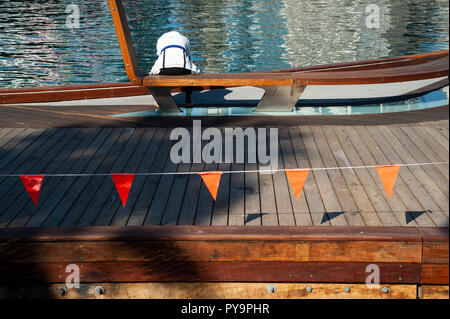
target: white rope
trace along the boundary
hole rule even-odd
[[[220,171],[224,174],[243,173],[269,173],[289,171],[311,171],[332,170],[355,169],[374,168],[386,166],[397,166],[402,167],[415,166],[438,165],[448,165],[450,162],[431,162],[427,163],[396,164],[377,165],[361,166],[334,167],[306,168],[301,168],[269,169],[251,170],[229,171]],[[209,171],[198,171],[194,172],[188,171],[190,172],[159,172],[137,173],[118,173],[82,174],[84,173],[76,174],[44,174],[46,173],[38,174],[0,174],[0,177],[18,177],[26,175],[29,176],[38,176],[43,175],[47,177],[79,177],[102,176],[108,176],[113,174],[124,175],[129,174],[133,174],[136,176],[168,175],[191,175],[211,172]]]

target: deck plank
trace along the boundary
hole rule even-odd
[[[52,170],[47,167],[50,163],[53,163],[63,156],[68,154],[66,146],[74,137],[76,133],[75,129],[60,131],[64,134],[62,136],[55,134],[49,141],[47,147],[44,146],[39,149],[40,156],[37,151],[35,154],[35,159],[33,160],[26,161],[26,166],[20,167],[20,170],[23,170],[30,174],[39,174],[43,172],[52,172]],[[19,178],[15,177],[10,177],[0,184],[0,190],[2,190],[0,197],[3,204],[2,213],[0,213],[0,224],[4,225],[9,224],[17,213],[19,213],[24,204],[29,202],[28,194],[23,190],[23,185]]]
[[[145,160],[147,151],[150,146],[154,136],[155,130],[154,128],[147,128],[143,133],[135,152],[126,165],[123,171],[125,173],[137,173],[141,164]],[[131,214],[135,196],[131,196],[140,191],[135,188],[134,178],[133,180],[132,189],[131,187],[127,201],[127,205],[125,206],[118,202],[117,205],[113,220],[111,221],[111,225],[120,225],[124,226],[127,222],[130,215]],[[133,177],[137,178],[138,176]]]
[[[412,196],[408,199],[416,204],[415,209],[407,210],[410,212],[423,212],[429,209],[433,210],[438,210],[439,208],[426,191],[422,188],[420,186],[419,182],[411,171],[411,167],[402,167],[399,171],[397,179],[399,186],[397,189],[401,194]],[[395,148],[391,146],[390,141],[387,141],[385,137],[381,133],[378,127],[368,127],[366,128],[361,128],[362,131],[367,131],[372,137],[383,151],[387,158],[387,164],[403,163],[401,159],[397,154]],[[416,218],[415,219],[420,226],[435,226],[434,224],[427,214],[423,214]],[[397,139],[396,145],[400,145]],[[399,190],[401,186],[404,190]]]
[[[303,191],[308,207],[310,216],[314,226],[331,226],[329,219],[323,219],[323,216],[325,209],[317,184],[314,172],[309,172],[307,179],[304,185]],[[303,139],[298,127],[290,127],[289,132],[298,169],[299,168],[310,168],[311,166]]]
[[[4,172],[8,165],[13,166],[18,164],[22,157],[22,161],[25,160],[24,156],[20,154],[29,148],[33,149],[37,148],[32,144],[47,130],[43,129],[39,129],[35,130],[31,129],[26,129],[18,134],[10,141],[6,145],[2,147],[2,152],[5,152],[5,154],[0,160],[0,171]]]
[[[149,204],[148,212],[144,221],[144,225],[160,225],[162,221],[164,210],[169,200],[173,199],[171,198],[178,195],[169,192],[171,188],[174,180],[175,175],[161,175],[157,185],[156,185],[152,201]],[[176,164],[168,157],[164,166],[159,166],[160,172],[168,173],[177,171],[178,164]],[[168,145],[171,145],[170,142],[167,142]]]
[[[259,181],[260,198],[261,212],[261,219],[262,226],[279,226],[279,218],[277,210],[275,193],[274,186],[273,173],[263,171],[258,173]],[[268,163],[264,164],[258,163],[258,170],[269,170]],[[270,143],[270,137],[266,135],[266,148]]]
[[[92,144],[99,132],[98,130],[90,129],[80,129],[74,139],[72,139],[68,145],[63,151],[59,153],[57,157],[53,158],[51,163],[46,168],[44,172],[50,174],[71,172],[72,167],[76,165],[78,157],[79,159],[84,151],[88,149]],[[20,198],[15,201],[14,205],[11,209],[16,216],[9,224],[11,226],[24,226],[27,222],[36,212],[36,208],[29,198],[28,194],[22,193]],[[62,180],[62,177],[49,177],[45,179],[45,184],[42,188],[39,197],[39,205],[42,205],[47,199],[53,195],[53,191]]]
[[[133,192],[133,196],[138,196],[137,198],[133,197],[130,202],[130,208],[135,203],[131,216],[129,217],[127,225],[142,225],[146,222],[150,222],[150,219],[147,219],[151,205],[160,181],[163,176],[156,174],[157,175],[142,176],[136,179],[137,184],[134,185],[137,192]],[[152,156],[148,163],[142,162],[147,166],[147,170],[142,169],[142,172],[159,173],[163,172],[167,162],[171,162],[169,158],[170,149],[174,142],[170,140],[170,130],[165,129],[156,133],[154,137],[152,141],[152,148],[154,150],[154,156]],[[161,221],[161,217],[159,214],[158,222],[158,225]],[[175,168],[171,167],[174,172]],[[156,142],[153,144],[153,140]]]
[[[365,225],[370,226],[382,226],[382,223],[375,213],[375,210],[370,199],[367,194],[356,172],[358,170],[348,169],[344,169],[340,171],[347,185],[349,191],[355,202],[363,220]],[[331,127],[322,127],[323,133],[328,143],[331,152],[334,157],[336,166],[347,167],[351,166],[348,157],[333,130]]]
[[[224,226],[228,225],[229,204],[230,188],[230,180],[231,174],[223,174],[221,178],[219,192],[218,190],[217,199],[213,208],[211,220],[211,225],[220,226]],[[219,171],[230,171],[231,167],[231,164],[225,163],[221,163],[217,166]],[[258,202],[259,204],[259,197]]]
[[[337,170],[328,170],[327,172],[330,178],[332,185],[334,185],[335,191],[346,218],[349,226],[360,226],[365,224],[364,221],[356,204],[356,198],[354,192],[353,195],[348,185],[344,176],[349,171],[345,170],[344,171],[335,169]],[[327,139],[324,134],[321,127],[313,127],[311,130],[313,134],[325,167],[337,167],[338,165],[335,159],[334,155],[330,149]],[[355,191],[357,187],[352,187]]]
[[[197,174],[190,174],[188,177],[187,188],[183,200],[178,220],[178,225],[193,225],[197,208],[198,199],[201,187],[203,187],[201,177]],[[191,167],[191,172],[198,172],[203,171],[204,163],[193,163]]]
[[[363,138],[354,127],[345,127],[345,131],[348,135],[352,144],[366,166],[372,166],[387,162],[387,160],[382,152],[372,140],[368,137],[368,141]],[[407,207],[399,195],[395,190],[393,191],[390,199],[388,199],[386,195],[376,170],[368,168],[367,170],[380,190],[380,194],[391,208],[392,213],[393,213],[402,226],[417,226],[417,223],[413,220],[408,224],[404,215],[408,209]]]
[[[383,190],[374,178],[369,169],[365,168],[353,169],[352,171],[357,177],[364,191],[367,195],[367,200],[370,202],[373,209],[372,213],[374,213],[373,219],[377,219],[380,220],[383,226],[399,226],[400,223],[392,212],[392,208],[388,204],[383,195]],[[332,128],[330,127],[325,130],[333,130],[342,148],[343,152],[346,156],[345,159],[341,152],[338,158],[343,162],[338,165],[359,167],[365,165],[362,159],[354,147],[350,138],[347,134],[344,127],[336,127]],[[360,152],[364,153],[364,150],[358,149]]]
[[[417,134],[409,127],[405,127],[401,126],[402,130],[409,136],[412,141],[417,147],[419,149],[424,152],[428,160],[427,162],[431,161],[434,162],[448,162],[448,151],[446,151],[436,143],[431,146],[422,139],[422,135]],[[436,166],[448,180],[449,176],[449,164],[441,165]]]
[[[438,143],[448,152],[449,150],[449,141],[443,135],[439,133],[435,127],[426,123],[422,123],[419,128],[416,126],[412,128],[415,129],[418,134],[421,134],[420,131],[425,131]],[[434,143],[430,144],[433,145]]]
[[[275,173],[256,172],[223,174],[215,202],[198,174],[135,176],[126,206],[123,207],[109,174],[116,172],[156,173],[167,172],[194,172],[210,170],[233,171],[265,169],[260,163],[249,163],[247,154],[244,163],[187,163],[175,164],[168,158],[173,141],[168,138],[172,129],[163,127],[107,128],[78,129],[74,128],[39,129],[0,127],[0,172],[4,174],[37,174],[41,173],[106,174],[101,176],[46,176],[39,198],[39,207],[34,205],[18,177],[0,176],[0,196],[3,204],[0,210],[0,227],[34,227],[112,225],[120,226],[149,224],[153,225],[294,226],[416,226],[443,227],[448,226],[449,214],[448,165],[407,166],[401,168],[391,198],[388,199],[375,168],[316,170],[310,172],[299,201],[295,197],[283,168],[318,168],[448,161],[448,120],[403,122],[384,125],[381,120],[346,124],[320,122],[310,126],[279,126],[279,171]],[[245,138],[245,151],[249,149]]]
[[[289,187],[289,183],[285,172],[280,171],[273,174],[276,202],[277,206],[277,210],[279,218],[280,226],[295,226],[295,219],[291,199],[291,193]],[[288,128],[280,128],[278,135],[279,139],[278,156],[278,163],[279,169],[286,169],[285,163],[285,159],[288,160],[288,150],[290,143],[289,135],[287,129]]]
[[[45,159],[48,150],[53,156],[55,153],[51,151],[54,144],[67,133],[67,130],[48,130],[43,136],[34,143],[21,154],[22,160],[17,159],[2,169],[2,174],[26,174],[39,173],[41,172],[32,171],[33,166],[43,158]],[[15,197],[11,199],[6,196],[6,193],[11,193],[11,188],[19,181],[17,177],[0,177],[0,195],[4,207],[7,207],[10,203],[10,201],[15,199]]]
[[[2,153],[0,154],[0,158],[2,158],[6,153],[7,155],[6,148],[3,147],[10,142],[17,135],[25,130],[24,128],[3,128],[2,131],[2,135],[0,138],[0,150]]]
[[[145,217],[143,210],[136,214],[136,205],[140,204],[140,196],[146,196],[148,190],[143,190],[147,177],[148,176],[140,175],[136,175],[133,181],[133,191],[130,191],[128,198],[126,207],[121,207],[118,209],[117,218],[115,221],[113,219],[113,224],[121,224],[125,222],[126,225],[142,225],[144,221]],[[167,132],[165,128],[157,128],[150,131],[151,132],[146,132],[146,137],[150,142],[136,171],[136,173],[146,173],[151,172],[151,170],[159,153],[159,150],[162,146],[164,138]]]
[[[71,220],[67,220],[66,223],[81,223],[84,225],[108,225],[113,217],[121,201],[114,186],[112,178],[108,175],[95,178],[99,184],[96,188],[92,190],[93,196],[83,196],[87,199],[91,197],[89,202],[85,203],[86,207],[80,217]],[[133,163],[132,156],[144,132],[144,129],[125,129],[119,137],[107,157],[100,159],[101,163],[96,169],[96,173],[101,174],[122,173],[126,173],[125,165],[128,163]],[[140,159],[139,153],[137,156],[133,156],[136,160]],[[108,158],[113,159],[108,162]]]
[[[287,181],[288,188],[286,193],[290,195],[290,201],[294,215],[295,219],[295,224],[298,226],[312,226],[312,222],[305,195],[303,190],[298,201],[295,196],[290,185],[289,181]],[[289,133],[289,128],[280,128],[279,131],[280,144],[282,153],[282,158],[284,165],[284,169],[293,169],[298,168],[294,152],[290,134]]]
[[[101,198],[101,192],[106,190],[103,183],[107,176],[90,176],[92,177],[77,178],[69,190],[65,198],[54,210],[53,214],[48,217],[43,226],[54,226],[58,225],[65,226],[74,226],[80,218],[85,218],[86,207],[92,205],[92,203]],[[123,140],[131,136],[132,130],[124,130],[108,153],[104,156],[95,156],[88,166],[86,171],[90,174],[109,174],[110,170],[119,154],[122,152]]]
[[[244,173],[232,173],[230,177],[229,204],[229,212],[228,225],[237,226],[241,226],[245,225],[245,188]],[[231,163],[231,171],[244,171],[244,163]]]
[[[102,129],[91,146],[87,149],[77,158],[76,163],[71,169],[70,171],[66,171],[65,173],[77,174],[84,173],[90,174],[96,172],[91,167],[96,165],[97,159],[105,156],[113,145],[115,140],[115,134],[119,133],[122,130],[106,129]],[[59,211],[55,209],[60,202],[66,205],[70,205],[71,201],[68,201],[66,196],[71,195],[69,191],[74,183],[75,183],[80,179],[84,179],[88,177],[80,177],[68,176],[66,177],[60,178],[60,182],[50,197],[37,208],[37,213],[32,216],[25,226],[30,227],[41,227],[48,217],[54,214],[60,215]],[[110,134],[112,134],[112,139]]]
[[[428,191],[432,196],[436,191],[440,196],[444,196],[443,201],[438,198],[436,200],[437,203],[442,203],[444,210],[448,210],[448,186],[449,180],[438,167],[447,166],[448,171],[448,165],[424,165],[424,166],[417,167],[426,172],[428,176],[427,181],[431,179],[430,189],[428,187]],[[425,152],[418,146],[414,142],[414,138],[409,137],[405,132],[398,127],[391,127],[390,132],[386,131],[387,134],[395,134],[396,138],[402,143],[403,148],[399,148],[399,152],[405,157],[402,159],[408,163],[420,162],[424,163],[428,162]]]
[[[336,226],[348,226],[348,223],[344,215],[345,213],[341,207],[338,198],[338,196],[335,192],[335,188],[332,184],[328,172],[324,170],[314,170],[313,172],[320,192],[327,216],[331,216],[335,217],[330,220],[331,225]],[[300,127],[299,129],[303,138],[304,143],[312,168],[322,168],[326,167],[322,160],[312,132],[309,127]]]
[[[426,213],[431,220],[435,221],[436,225],[444,225],[448,220],[442,211],[448,211],[448,194],[444,194],[433,180],[427,173],[431,166],[411,166],[407,168],[416,178],[416,180],[411,180],[410,189],[413,189],[414,182],[417,186],[414,189],[419,189],[424,191],[416,197],[422,201],[423,205],[426,209]],[[403,139],[399,141],[402,132],[397,128],[392,128],[392,133],[387,127],[381,126],[379,129],[396,151],[401,161],[405,163],[414,163],[414,159],[409,154],[406,148],[411,152],[411,148],[408,148],[408,141]],[[427,202],[425,202],[427,195],[431,199]],[[432,226],[432,224],[428,222],[428,226]],[[426,218],[422,218],[425,222]]]

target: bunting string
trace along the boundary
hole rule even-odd
[[[434,165],[441,165],[448,164],[448,162],[435,162],[431,163],[421,163],[399,164],[360,166],[305,168],[268,169],[252,170],[228,171],[178,172],[158,172],[136,173],[108,173],[98,174],[94,173],[90,174],[42,174],[36,175],[14,174],[1,174],[0,177],[20,177],[25,188],[35,205],[37,206],[39,195],[44,177],[81,177],[104,176],[111,176],[123,206],[125,206],[135,176],[170,175],[200,175],[205,185],[213,199],[216,200],[221,178],[223,174],[249,173],[264,173],[285,172],[285,173],[296,199],[299,200],[302,193],[303,187],[310,171],[315,171],[376,168],[379,177],[385,191],[388,199],[390,199],[397,177],[400,167]]]
[[[294,168],[272,169],[246,170],[224,171],[220,171],[224,174],[243,173],[260,173],[283,172],[287,170],[294,171],[309,171],[332,170],[355,169],[374,168],[386,166],[388,167],[393,165],[402,167],[415,166],[440,165],[448,165],[450,162],[431,162],[427,163],[422,163],[400,164],[386,164],[363,166],[332,167],[304,168]],[[29,176],[37,176],[44,175],[47,177],[79,177],[102,176],[109,176],[115,173],[88,173],[90,174],[82,173],[68,173],[66,174],[62,173],[52,174],[41,173],[37,174],[0,174],[0,177],[18,177],[26,175]],[[206,171],[189,171],[187,172],[153,172],[133,173],[134,176],[168,175],[195,175],[200,174]]]

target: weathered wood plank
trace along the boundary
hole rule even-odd
[[[57,173],[65,173],[71,170],[72,166],[76,165],[77,161],[76,159],[81,157],[82,153],[91,145],[95,145],[93,142],[98,134],[98,130],[88,129],[79,129],[76,135],[64,149],[55,157],[51,159],[51,163],[46,167],[45,171],[50,174]],[[29,200],[29,195],[22,191],[20,196],[6,212],[10,217],[5,219],[10,220],[9,225],[19,227],[25,225],[28,220],[35,213],[36,209],[33,202]],[[55,188],[62,179],[59,177],[49,177],[45,179],[45,183],[41,190],[39,197],[39,205],[41,205],[46,199],[52,195]]]
[[[436,203],[430,194],[421,183],[421,178],[429,180],[428,176],[423,172],[422,168],[415,166],[406,166],[408,167],[403,167],[399,173],[398,179],[402,178],[405,182],[405,184],[423,208],[424,209],[417,212],[425,212],[421,214],[415,214],[415,220],[422,226],[435,226],[435,224],[428,214],[424,213],[428,211],[439,212],[442,210]],[[380,146],[390,159],[390,164],[400,163],[404,162],[402,155],[406,152],[403,146],[393,134],[389,134],[389,132],[386,128],[379,127],[375,128],[368,128]],[[420,178],[417,177],[414,173],[419,174]],[[417,211],[411,211],[414,213]],[[383,134],[388,134],[387,136]]]
[[[272,174],[274,183],[274,190],[277,209],[280,226],[295,226],[295,219],[292,206],[291,199],[291,193],[289,190],[289,183],[286,176],[285,172],[276,172]],[[288,150],[290,143],[290,141],[287,129],[281,128],[280,127],[278,137],[279,141],[278,146],[278,163],[279,169],[286,168],[285,159],[288,160],[287,157]],[[283,158],[283,152],[285,155]]]
[[[322,199],[326,212],[332,214],[341,214],[336,217],[330,220],[331,225],[336,226],[341,226],[348,225],[346,218],[344,216],[345,212],[344,212],[338,199],[335,188],[330,181],[330,176],[328,172],[323,170],[314,170],[312,173],[314,174]],[[323,162],[310,128],[304,127],[298,127],[303,138],[303,140],[310,162],[312,168],[321,168],[326,167]]]
[[[402,127],[403,131],[409,136],[412,141],[420,151],[424,153],[425,157],[424,162],[443,162],[448,161],[448,151],[440,147],[436,142],[432,148],[426,143],[422,139],[420,135],[415,132],[409,127]],[[448,179],[449,177],[449,165],[440,165],[435,167]]]
[[[423,285],[419,287],[419,298],[422,299],[449,299],[449,287],[448,285],[444,286],[440,285]]]
[[[378,181],[374,179],[374,175],[376,172],[371,173],[371,169],[353,169],[352,171],[358,178],[361,185],[373,207],[373,211],[381,222],[383,226],[396,226],[400,225],[395,213],[392,212],[392,208],[385,199],[382,192],[384,191]],[[366,150],[361,147],[357,149],[353,146],[351,138],[346,132],[344,127],[339,126],[334,128],[333,129],[344,152],[338,154],[336,157],[342,161],[339,165],[350,166],[365,166],[363,159],[369,160]],[[358,154],[358,151],[363,154],[362,155]]]
[[[348,189],[349,193],[348,196],[351,196],[356,205],[357,211],[348,214],[349,218],[351,221],[352,225],[357,225],[364,224],[370,226],[381,226],[382,224],[375,211],[371,203],[354,170],[346,169],[342,169],[336,174],[341,183],[347,187],[344,190]],[[332,165],[346,167],[350,166],[346,155],[342,147],[332,129],[328,127],[322,127],[322,135],[327,144],[324,143],[324,151],[328,152],[329,159],[330,163],[326,165]]]
[[[142,225],[147,222],[150,222],[150,219],[147,219],[150,207],[162,175],[149,175],[151,176],[141,177],[135,186],[137,191],[140,192],[138,198],[134,197],[130,203],[131,206],[134,203],[134,208],[129,218],[127,225]],[[149,154],[151,157],[150,163],[142,162],[147,166],[147,171],[142,170],[142,172],[160,173],[163,172],[167,162],[170,161],[169,157],[170,149],[174,142],[170,140],[170,130],[166,129],[156,133],[154,138],[156,140],[154,145],[152,141],[152,149],[158,150],[153,155]],[[158,217],[155,216],[155,223],[158,218],[157,225],[161,222],[160,210],[158,213]],[[175,172],[175,167],[171,167],[167,169],[173,169]],[[137,196],[137,192],[132,196]]]
[[[126,221],[126,225],[142,225],[145,217],[143,213],[134,214],[136,205],[137,205],[142,192],[146,193],[149,190],[144,190],[143,187],[147,178],[146,176],[142,176],[136,175],[133,181],[133,187],[135,191],[129,193],[126,207],[120,207],[118,211],[116,221],[112,224],[121,224]],[[150,143],[147,148],[136,173],[146,173],[150,171],[155,160],[159,153],[159,150],[166,134],[166,129],[162,128],[158,128],[146,133],[146,138],[150,140]]]
[[[448,151],[438,143],[436,143],[434,139],[428,134],[418,125],[414,125],[414,130],[413,126],[407,125],[401,125],[402,130],[410,137],[419,148],[426,152],[426,154],[431,158],[435,158],[432,160],[441,161],[448,161]]]
[[[79,242],[29,243],[0,243],[0,261],[20,263],[34,262],[38,263],[47,262],[96,262],[119,261],[226,261],[297,261],[314,262],[319,261],[342,262],[410,262],[419,263],[422,259],[422,246],[420,242],[414,242],[334,241],[328,241],[224,241],[121,241],[91,242],[87,241]]]
[[[175,197],[182,195],[180,194],[170,192],[175,176],[173,175],[161,175],[161,176],[157,185],[155,185],[155,189],[152,201],[149,204],[148,211],[144,223],[145,224],[159,225],[162,221],[164,210],[169,201],[170,201]],[[163,167],[162,163],[153,168],[153,172],[158,172],[157,169],[164,173],[175,172],[177,169],[178,164],[175,164],[170,158],[170,156],[167,156],[166,162]],[[174,145],[165,141],[169,146]],[[164,153],[168,150],[164,149]],[[166,136],[167,139],[171,136]]]
[[[427,156],[427,150],[423,149],[421,145],[417,145],[417,141],[420,137],[414,134],[407,134],[404,127],[391,127],[391,129],[394,133],[398,140],[402,142],[407,151],[411,161],[426,163],[430,163],[430,159]],[[448,164],[435,165],[437,166],[431,165],[423,166],[423,169],[426,171],[441,190],[448,195]]]
[[[242,283],[202,282],[196,283],[178,282],[176,283],[99,283],[89,284],[81,283],[79,289],[69,289],[65,295],[61,296],[57,293],[59,284],[45,285],[33,285],[29,287],[26,298],[33,299],[153,299],[416,299],[417,285],[385,285],[389,292],[382,292],[380,288],[369,288],[364,284],[332,284],[302,283]],[[21,286],[0,286],[0,299],[16,299],[22,297]],[[422,286],[424,294],[424,299],[431,298],[439,298],[445,296],[445,287],[448,296],[448,287]],[[103,295],[96,294],[94,288],[98,286],[102,286],[105,290]],[[268,292],[267,287],[272,284],[276,290],[272,293]],[[345,290],[349,288],[349,293]]]
[[[449,264],[449,242],[432,242],[424,241],[423,246],[423,263],[438,264]]]
[[[13,140],[14,137],[25,130],[24,128],[13,128],[9,129],[7,128],[3,128],[2,131],[2,135],[0,138],[0,149],[2,152],[6,150],[5,144],[6,145]],[[4,158],[3,157],[6,153],[7,152],[0,154],[1,155],[0,158]]]
[[[423,198],[423,205],[431,213],[428,213],[430,219],[432,219],[437,226],[448,225],[448,218],[442,211],[449,211],[448,196],[448,179],[445,185],[436,183],[442,175],[437,172],[433,166],[428,165],[426,166],[414,166],[408,167],[410,172],[414,175],[415,181],[411,179],[410,188],[411,189],[421,188],[425,194],[433,200],[431,201],[426,201],[425,195],[420,197],[419,200]],[[415,158],[417,159],[412,158],[410,154],[411,150],[409,146],[409,142],[398,128],[391,128],[394,134],[385,127],[378,127],[396,151],[399,156],[401,161],[405,163],[413,163],[421,159]],[[414,182],[417,186],[413,185]]]
[[[449,285],[449,265],[447,264],[423,264],[422,267],[421,282],[424,284],[436,284],[440,285],[445,284]]]
[[[436,130],[436,128],[431,125],[429,125],[426,123],[421,123],[420,127],[414,126],[413,129],[419,134],[424,134],[423,131],[424,131],[431,136],[432,140],[428,139],[429,143],[430,146],[435,144],[433,143],[439,143],[448,153],[449,149],[449,141],[441,134]]]
[[[82,151],[75,163],[71,168],[70,173],[75,174],[86,172],[94,173],[95,172],[89,165],[93,159],[105,156],[114,144],[116,137],[123,130],[102,129],[97,136],[88,149]],[[36,212],[28,221],[26,224],[27,227],[40,227],[52,213],[58,214],[60,212],[54,210],[62,199],[69,195],[67,192],[76,181],[79,178],[87,178],[85,177],[78,177],[69,176],[65,177],[59,177],[59,184],[48,198],[39,205],[39,207],[35,208]]]
[[[140,166],[146,158],[147,153],[150,146],[153,141],[155,130],[154,128],[147,128],[144,132],[135,151],[132,156],[123,170],[123,172],[128,173],[138,173]],[[112,220],[111,224],[116,225],[126,225],[127,222],[132,210],[133,203],[136,196],[129,196],[137,192],[141,191],[135,188],[134,182],[129,194],[127,201],[127,205],[124,207],[121,203],[117,203],[116,211]]]
[[[69,226],[74,226],[80,218],[85,218],[86,208],[98,201],[102,201],[102,194],[107,191],[109,184],[104,182],[108,178],[112,178],[109,176],[94,176],[96,177],[78,178],[71,187],[61,203],[55,208],[53,214],[51,214],[44,224],[44,227],[60,225]],[[121,134],[107,154],[99,156],[94,156],[86,169],[86,172],[92,174],[98,173],[103,174],[108,174],[111,172],[115,172],[114,167],[122,154],[129,154],[125,148],[131,141],[133,136],[134,130],[130,129],[125,129]]]
[[[43,172],[51,160],[52,162],[61,150],[75,135],[75,131],[73,130],[62,129],[58,131],[54,131],[50,138],[41,145],[28,160],[18,167],[18,171],[14,172],[16,174],[39,174]],[[0,223],[5,225],[9,223],[13,217],[10,213],[6,213],[8,206],[14,206],[21,203],[15,203],[24,191],[22,181],[16,176],[5,179],[0,185],[0,198],[2,199],[3,207],[0,219]],[[19,213],[18,212],[15,208],[15,213]]]
[[[213,227],[191,226],[181,226],[153,226],[105,226],[71,227],[27,228],[6,228],[0,229],[0,242],[13,242],[34,241],[38,242],[53,241],[82,241],[135,240],[240,240],[253,241],[257,240],[294,241],[344,241],[349,240],[382,241],[422,242],[424,238],[429,237],[428,233],[439,231],[442,241],[448,240],[448,230],[444,228],[388,227],[319,227],[291,227],[287,226],[279,227],[268,227],[248,226],[244,228],[240,226],[217,226]],[[437,241],[433,234],[433,241]]]
[[[8,147],[3,149],[7,155],[0,159],[0,167],[1,171],[7,174],[14,172],[34,154],[50,137],[56,130],[33,130],[31,134],[22,139],[18,139],[17,144],[13,143],[14,147],[11,149]],[[0,181],[6,178],[1,176]]]
[[[229,204],[229,209],[228,224],[234,226],[245,225],[245,186],[244,173],[232,173],[230,177]],[[243,171],[245,166],[244,167],[244,163],[231,163],[231,171]]]
[[[309,213],[311,217],[312,223],[315,226],[329,226],[331,225],[328,219],[323,220],[323,214],[325,210],[319,190],[317,186],[317,182],[314,174],[310,171],[307,181],[304,185],[303,191],[307,204]],[[298,168],[309,168],[311,167],[303,140],[299,130],[297,127],[291,127],[289,131],[296,161]]]
[[[195,214],[194,225],[203,225],[207,226],[211,225],[212,219],[212,215],[215,202],[207,188],[205,184],[202,181],[202,186],[200,190],[199,199],[196,213]],[[217,171],[217,164],[212,163],[210,164],[205,164],[204,171]],[[219,187],[218,193],[221,191],[220,182]]]
[[[2,151],[6,153],[0,159],[0,170],[3,170],[7,165],[15,160],[22,152],[45,132],[45,129],[25,129],[20,132],[12,138],[9,142],[2,146]]]
[[[367,131],[365,127],[357,127],[356,129],[360,135],[361,138],[365,143],[367,147],[376,160],[375,165],[382,165],[398,163],[398,160],[393,153],[392,149],[386,143],[386,142],[378,137],[376,142],[372,132]],[[406,211],[424,211],[424,209],[410,190],[407,185],[409,184],[403,180],[403,172],[400,172],[397,178],[396,182],[390,201],[392,201],[397,194],[403,203]],[[392,160],[384,154],[387,153],[395,158]],[[406,218],[403,211],[403,219]],[[413,222],[418,222],[417,219]],[[398,216],[400,220],[402,217]],[[387,198],[386,194],[383,195]]]
[[[108,176],[103,179],[103,182],[88,206],[87,205],[89,212],[91,207],[99,207],[96,213],[89,214],[94,217],[93,222],[94,225],[109,225],[114,217],[118,207],[122,204],[120,197],[115,187],[111,176]],[[133,160],[133,157],[137,159],[139,158],[133,156],[135,151],[138,146],[143,134],[145,130],[141,128],[133,129],[125,129],[116,144],[117,148],[111,151],[118,151],[111,156],[113,164],[110,168],[110,173],[127,173],[126,167],[130,164],[134,166],[136,165]],[[134,190],[133,186],[130,192]]]
[[[175,176],[170,193],[173,194],[178,194],[181,196],[172,196],[166,205],[161,225],[176,225],[178,221],[179,215],[185,192],[189,175],[180,174]],[[191,163],[182,163],[178,165],[177,172],[189,172],[191,167]],[[226,225],[226,223],[222,225]]]
[[[95,282],[169,282],[184,281],[189,282],[201,281],[235,282],[314,282],[337,283],[365,283],[367,275],[366,268],[370,263],[354,262],[220,262],[181,262],[177,261],[165,262],[158,261],[154,262],[112,262],[90,263],[77,263],[84,283]],[[4,284],[57,283],[64,283],[67,275],[65,271],[67,263],[10,263],[6,264],[2,263],[0,267],[0,283]],[[421,265],[417,263],[377,263],[380,270],[380,284],[390,283],[415,284],[420,282],[420,273]]]
[[[295,219],[295,224],[299,226],[311,226],[313,223],[310,215],[306,198],[304,190],[297,201],[290,184],[287,180],[288,188],[288,192],[290,196],[290,200]],[[298,166],[293,148],[293,143],[289,132],[289,128],[280,128],[279,133],[281,150],[282,152],[282,157],[285,169],[291,169],[298,168]]]

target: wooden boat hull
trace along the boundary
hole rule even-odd
[[[250,73],[228,74],[206,74],[191,76],[147,76],[142,79],[142,83],[116,83],[8,89],[0,89],[0,104],[68,101],[77,100],[143,96],[152,94],[148,87],[169,87],[172,93],[182,91],[187,87],[199,93],[193,95],[193,104],[238,104],[260,99],[265,91],[257,87],[266,88],[270,86],[301,86],[305,87],[300,99],[313,104],[320,103],[343,104],[347,105],[404,98],[421,95],[448,85],[448,51],[409,56],[299,68]],[[154,103],[153,99],[148,103]]]

